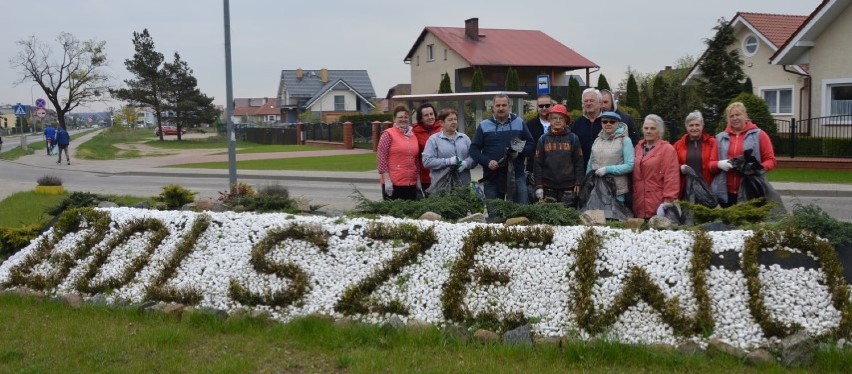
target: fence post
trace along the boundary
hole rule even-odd
[[[303,137],[303,123],[301,122],[297,122],[296,125],[296,144],[299,145],[304,145],[305,143]]]
[[[370,124],[372,124],[372,148],[373,152],[377,152],[378,142],[379,144],[380,135],[382,131],[380,127],[382,122],[378,121],[374,121]]]
[[[389,121],[385,121],[381,123],[384,131],[385,130],[391,128],[393,124],[393,122]]]
[[[791,118],[790,126],[791,132],[791,137],[790,152],[791,158],[795,158],[795,154],[797,137],[796,135],[797,131],[796,127],[796,120],[795,118]]]
[[[347,121],[343,123],[343,149],[354,149],[353,129],[353,125],[351,121]]]

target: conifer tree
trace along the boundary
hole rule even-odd
[[[450,84],[449,74],[445,72],[442,76],[438,93],[444,94],[445,93],[452,93],[451,82]]]
[[[567,100],[567,106],[569,110],[582,109],[582,93],[580,89],[579,82],[572,76],[569,77]]]
[[[626,91],[625,104],[630,107],[639,110],[641,107],[640,97],[639,90],[636,80],[633,74],[630,74],[628,78]]]
[[[598,78],[596,89],[602,90],[605,89],[610,90],[610,87],[608,82],[604,74],[600,74]]]
[[[511,67],[509,67],[506,77],[505,88],[508,91],[518,91],[520,87],[519,78],[517,71]]]
[[[473,92],[484,92],[484,74],[480,66],[475,71],[472,77],[471,90]]]
[[[738,48],[727,49],[736,41],[733,26],[722,17],[714,28],[716,32],[713,38],[705,40],[707,50],[699,67],[700,76],[699,81],[699,89],[701,93],[705,109],[705,122],[714,124],[722,118],[725,108],[730,100],[743,91],[743,81],[745,77],[741,66],[742,62]]]

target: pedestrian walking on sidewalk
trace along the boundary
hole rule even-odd
[[[52,124],[48,124],[43,133],[45,141],[47,155],[50,156],[51,154],[51,149],[53,142],[56,137],[56,132]]]
[[[70,136],[68,132],[62,126],[57,126],[55,134],[55,141],[58,146],[58,157],[57,164],[60,164],[62,159],[62,152],[65,152],[67,164],[70,165],[70,157],[68,153],[68,147],[70,143]]]

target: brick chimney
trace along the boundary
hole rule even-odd
[[[479,41],[479,31],[478,18],[471,18],[466,20],[465,21],[465,35],[470,39],[474,41]]]

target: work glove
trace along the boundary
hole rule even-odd
[[[384,186],[384,193],[389,196],[393,196],[393,185],[390,178],[389,174],[385,174],[382,179],[382,182]]]
[[[607,174],[606,167],[601,167],[595,171],[595,174],[598,176],[603,176]]]
[[[451,157],[446,159],[446,165],[449,166],[457,165],[459,161],[458,157],[457,156],[453,156]]]
[[[544,190],[541,188],[539,188],[535,190],[535,196],[538,200],[542,200],[544,197]]]
[[[657,210],[656,213],[657,216],[665,216],[665,210],[669,207],[673,206],[673,204],[671,203],[665,203],[665,202],[661,204],[660,205]]]
[[[459,159],[457,166],[457,172],[460,173],[461,173],[467,169],[468,169],[468,163],[464,161],[460,160]]]
[[[687,174],[687,168],[690,166],[685,165],[681,165],[680,170],[681,174]]]
[[[728,171],[733,168],[731,161],[726,159],[727,160],[722,160],[718,161],[717,165],[719,169],[720,169],[727,172]]]

